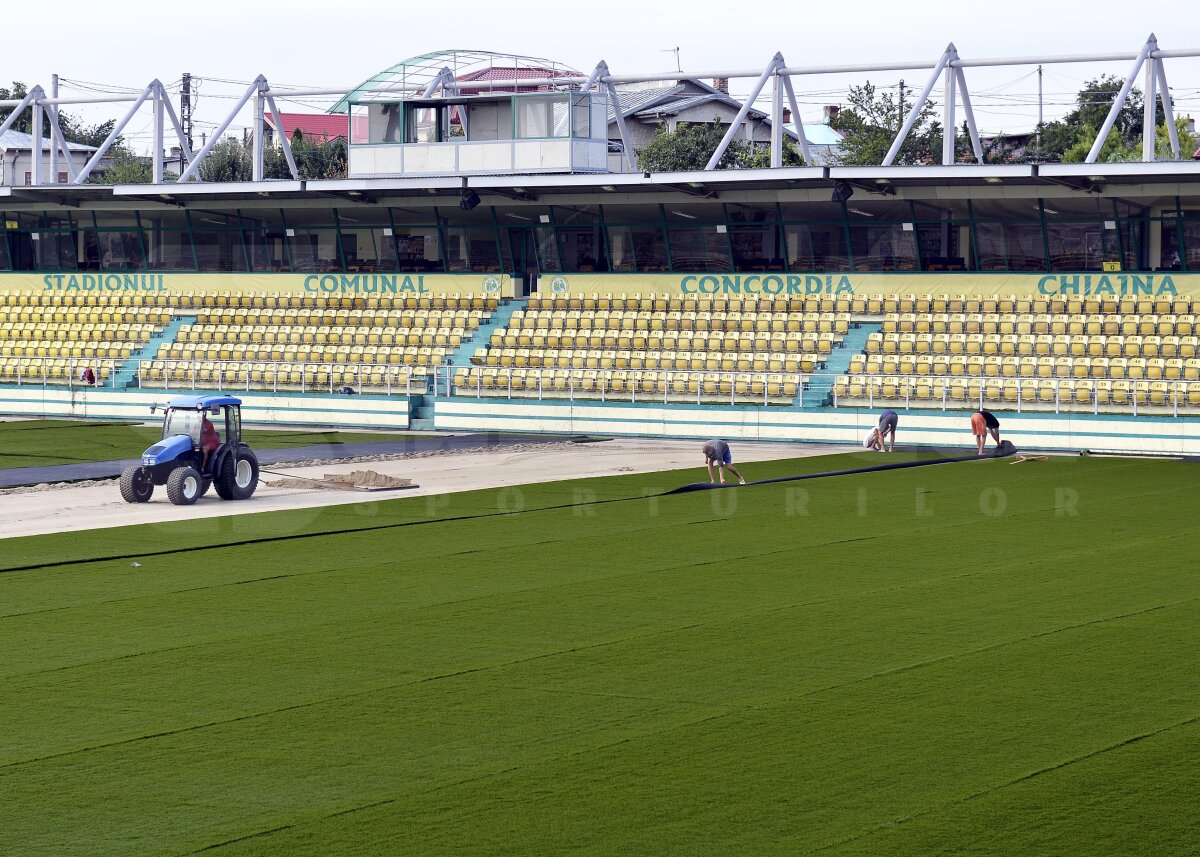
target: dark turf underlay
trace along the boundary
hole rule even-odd
[[[753,481],[742,484],[734,482],[716,484],[708,482],[691,483],[664,493],[664,496],[706,490],[743,487],[804,480],[835,476],[858,474],[979,460],[983,458],[999,458],[1014,455],[1017,451],[1010,442],[1006,441],[1000,446],[982,456],[975,454],[964,455],[958,454],[949,454],[942,457],[887,463],[866,467],[779,477]],[[948,454],[959,450],[942,450]],[[926,447],[921,451],[929,451]]]
[[[484,447],[498,447],[520,444],[559,442],[572,438],[560,435],[504,435],[496,433],[474,433],[476,434],[412,437],[398,440],[343,444],[327,444],[254,451],[261,465],[268,466],[287,461],[322,460],[339,460],[364,456],[378,456],[444,450],[460,451]],[[125,467],[138,463],[139,459],[116,460],[0,470],[0,488],[6,488],[47,483],[117,478]]]

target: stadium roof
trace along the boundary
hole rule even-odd
[[[582,76],[578,70],[553,60],[482,50],[450,49],[437,51],[408,58],[371,76],[329,109],[329,113],[346,113],[351,103],[388,99],[388,93],[367,94],[372,90],[383,89],[399,95],[419,92],[439,75],[443,69],[448,69],[457,80],[487,80],[492,69],[503,69],[505,78],[513,79],[514,72],[521,77],[534,77],[521,70],[532,69],[538,72],[535,77]]]
[[[1080,194],[1095,200],[1159,197],[1172,203],[1177,194],[1193,194],[1200,186],[1200,161],[1089,164],[908,166],[821,166],[666,173],[451,176],[397,178],[126,185],[0,186],[0,196],[9,210],[39,210],[52,207],[130,209],[160,206],[166,208],[229,205],[245,208],[281,206],[402,204],[457,206],[464,185],[477,191],[487,204],[535,204],[629,203],[667,198],[739,199],[748,194],[805,192],[826,194],[837,180],[848,182],[870,199],[896,192],[918,198],[960,198],[966,195],[1013,196]]]

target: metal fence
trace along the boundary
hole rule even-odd
[[[371,393],[389,396],[409,396],[427,392],[429,372],[434,368],[386,364],[309,362],[299,363],[275,363],[232,361],[155,360],[139,362],[131,382],[137,388],[198,390],[207,389],[335,394],[350,389],[356,394]]]
[[[121,387],[118,375],[119,369],[124,363],[122,359],[106,358],[7,357],[0,361],[0,384],[15,384],[19,386],[26,386],[104,389],[117,389]],[[81,376],[88,367],[92,369],[96,381],[90,384]]]
[[[872,376],[840,376],[830,387],[830,404],[834,407],[875,407],[879,405],[909,409],[959,410],[973,408],[1021,412],[1030,411],[1061,413],[1152,413],[1161,415],[1200,414],[1200,380],[1033,378],[1026,377],[905,375],[884,377]]]
[[[434,378],[435,390],[461,397],[523,399],[565,399],[572,402],[579,400],[606,402],[661,403],[794,405],[819,404],[811,394],[806,399],[805,382],[809,376],[787,373],[688,370],[604,369],[561,369],[506,367],[479,367],[463,382],[454,381],[455,367],[440,367]]]

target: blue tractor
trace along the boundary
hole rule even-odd
[[[176,505],[193,505],[212,486],[223,500],[243,500],[252,496],[258,484],[259,464],[253,451],[242,440],[240,411],[241,399],[224,395],[176,396],[165,405],[162,439],[144,452],[140,464],[126,468],[119,479],[122,498],[131,503],[148,502],[156,486],[166,486],[168,498]]]

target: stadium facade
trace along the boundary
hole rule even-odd
[[[1061,300],[1091,298],[1200,299],[1200,163],[1184,160],[1132,163],[990,165],[955,162],[952,150],[942,165],[896,166],[893,152],[878,166],[781,167],[777,157],[786,123],[775,122],[770,133],[776,165],[769,169],[653,173],[636,171],[620,138],[628,136],[620,109],[610,121],[619,86],[631,79],[612,76],[602,62],[589,76],[550,61],[470,52],[444,52],[401,64],[351,90],[335,109],[346,110],[351,174],[346,180],[197,182],[197,169],[220,134],[192,156],[179,181],[112,187],[86,183],[86,167],[65,185],[48,168],[32,186],[0,188],[0,293],[143,295],[212,292],[337,298],[475,294],[500,299],[639,294],[791,298],[896,295],[1010,296]],[[972,65],[951,48],[937,61],[914,114],[943,75],[948,97],[945,120],[955,128],[955,104],[961,103],[979,156],[964,70]],[[445,427],[516,427],[545,415],[512,415],[513,403],[482,403],[494,412],[463,417],[462,401],[447,395]],[[752,88],[751,101],[770,83],[776,118],[793,98],[790,70],[778,54]],[[1164,59],[1197,51],[1160,52],[1152,38],[1132,59],[1165,91]],[[231,114],[252,101],[259,132],[266,107],[278,115],[274,91],[260,77]],[[156,81],[142,95],[156,104],[160,140],[172,113]],[[726,143],[744,134],[749,101],[728,126]],[[261,179],[261,132],[256,137],[256,178]],[[620,152],[621,170],[610,167],[610,149]],[[806,146],[802,122],[795,122],[798,142]]]

